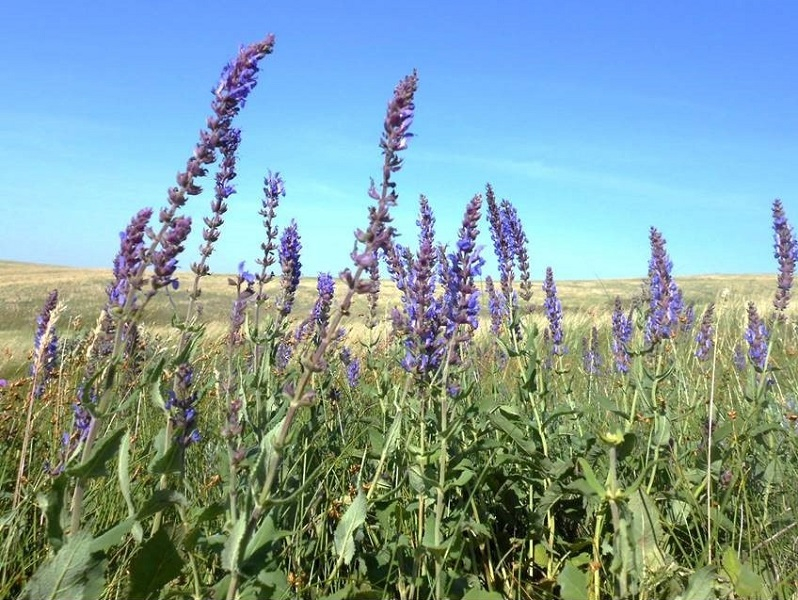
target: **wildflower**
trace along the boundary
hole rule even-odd
[[[547,267],[543,290],[546,295],[544,302],[544,309],[549,323],[548,330],[552,347],[552,356],[562,356],[568,353],[567,347],[564,343],[564,336],[562,326],[562,320],[563,316],[561,303],[558,297],[555,283],[551,267]]]
[[[482,199],[481,195],[476,195],[467,206],[456,246],[457,251],[449,254],[448,300],[450,321],[457,324],[468,324],[471,329],[476,329],[479,309],[478,302],[479,292],[474,283],[474,279],[481,274],[481,269],[484,264],[484,259],[480,256],[481,248],[476,246],[476,240],[479,232],[478,227]]]
[[[256,277],[259,283],[258,301],[264,301],[262,290],[263,286],[271,280],[271,274],[266,271],[274,262],[274,254],[278,232],[274,222],[280,197],[286,197],[285,183],[279,172],[273,174],[270,170],[264,179],[262,207],[259,213],[263,218],[263,225],[266,232],[266,240],[260,244],[264,255],[255,262],[261,266],[261,272]]]
[[[175,388],[169,391],[167,400],[164,407],[171,412],[170,419],[175,429],[176,440],[184,448],[201,440],[196,424],[196,409],[197,393],[192,391],[193,381],[193,368],[187,363],[183,363],[178,367],[175,379]]]
[[[486,203],[487,207],[486,214],[489,224],[489,228],[499,269],[501,290],[505,300],[509,302],[511,295],[511,283],[513,275],[514,255],[512,245],[514,241],[508,225],[506,215],[497,202],[492,187],[489,183],[486,187]]]
[[[161,249],[154,252],[152,256],[153,272],[151,283],[154,290],[170,285],[177,289],[177,280],[173,278],[177,265],[177,257],[184,249],[183,245],[191,230],[191,217],[180,216],[173,219],[167,228],[162,238]]]
[[[33,396],[38,399],[43,394],[45,385],[56,365],[58,338],[55,331],[55,311],[58,304],[58,291],[54,290],[49,293],[41,311],[36,320],[37,325],[34,340],[34,350],[33,361],[30,367],[30,372],[33,382]]]
[[[714,310],[714,303],[710,303],[704,312],[699,330],[695,338],[697,346],[695,355],[699,360],[704,361],[708,359],[714,347],[714,342],[713,338],[714,334],[713,322]]]
[[[275,353],[275,363],[278,369],[285,369],[291,359],[293,352],[293,347],[291,343],[286,341],[281,341],[277,346]]]
[[[4,388],[8,386],[8,381],[5,379],[0,379],[0,388]]]
[[[589,338],[585,337],[582,341],[583,349],[583,364],[585,372],[591,375],[595,375],[600,373],[603,361],[600,353],[598,335],[598,329],[594,326],[591,330]]]
[[[734,365],[738,371],[743,371],[746,366],[746,358],[745,353],[740,343],[735,345],[732,358]]]
[[[380,145],[386,158],[385,170],[395,172],[401,169],[402,159],[396,154],[407,148],[408,140],[414,135],[408,131],[413,121],[415,108],[414,101],[414,95],[416,91],[418,82],[417,74],[414,70],[411,75],[403,79],[396,87],[392,98],[389,103],[384,126],[384,133],[381,140]],[[384,182],[388,177],[388,173],[384,171]]]
[[[421,196],[419,202],[420,208],[417,223],[419,230],[419,247],[416,256],[408,250],[403,251],[405,264],[406,282],[403,299],[406,354],[402,362],[403,367],[419,376],[436,372],[442,361],[445,343],[441,335],[444,317],[441,304],[435,297],[436,281],[435,269],[438,258],[435,246],[435,219],[426,197]]]
[[[317,326],[321,337],[325,334],[329,319],[334,293],[334,289],[335,285],[334,280],[329,273],[320,273],[317,278],[317,289],[318,297],[311,312],[311,317],[313,321]]]
[[[501,325],[505,312],[504,298],[496,289],[492,278],[487,275],[485,282],[486,292],[488,296],[488,306],[491,319],[491,332],[497,335],[500,331]]]
[[[279,308],[281,316],[287,316],[291,311],[294,299],[300,280],[301,272],[300,251],[302,247],[295,222],[291,221],[290,225],[283,231],[279,253],[279,258],[282,269],[282,285],[283,293]]]
[[[747,312],[748,318],[748,326],[744,334],[744,338],[748,344],[748,357],[756,369],[761,372],[765,369],[768,356],[768,347],[769,333],[764,322],[760,317],[754,303],[749,301]]]
[[[649,264],[649,278],[650,308],[645,331],[646,341],[653,345],[663,339],[670,338],[677,333],[680,316],[683,309],[682,292],[671,276],[672,263],[665,249],[666,242],[659,231],[652,227],[650,231],[651,257]]]
[[[140,274],[143,268],[145,251],[144,239],[148,224],[152,215],[152,209],[146,208],[137,213],[124,231],[120,233],[120,249],[114,260],[113,267],[114,283],[110,284],[107,289],[109,308],[127,308],[131,310],[136,310],[135,292],[141,290]]]
[[[613,334],[612,347],[615,363],[616,371],[623,374],[628,373],[630,365],[630,358],[628,349],[628,345],[631,339],[633,333],[631,319],[623,313],[621,301],[620,297],[616,297],[612,317],[612,330]]]
[[[509,246],[520,273],[521,298],[529,302],[532,294],[527,246],[528,241],[515,207],[507,200],[502,200],[501,206],[502,226],[510,240]]]
[[[388,106],[383,134],[379,143],[384,155],[382,189],[378,192],[372,179],[367,195],[378,201],[377,205],[369,208],[369,225],[366,231],[357,228],[355,235],[357,242],[365,246],[364,251],[358,251],[357,247],[352,251],[351,256],[358,270],[356,276],[347,268],[341,273],[341,277],[347,284],[353,293],[374,293],[374,282],[359,282],[359,275],[364,270],[368,270],[377,258],[378,251],[387,252],[395,233],[394,228],[388,225],[392,219],[389,212],[390,207],[395,206],[398,198],[395,189],[395,184],[391,179],[392,174],[399,171],[403,162],[397,153],[407,148],[408,140],[414,135],[408,131],[414,116],[414,95],[417,88],[418,78],[415,71],[397,84]],[[344,313],[348,311],[351,301],[351,293],[342,302],[341,308]]]
[[[354,388],[358,385],[360,376],[360,361],[352,355],[351,350],[345,346],[341,350],[340,355],[341,361],[346,368],[347,380],[350,386]]]
[[[695,321],[695,308],[693,304],[691,304],[686,307],[682,313],[679,318],[680,324],[680,331],[685,333],[689,333],[692,329]]]
[[[198,278],[206,275],[210,272],[207,264],[207,260],[213,252],[214,246],[220,236],[220,229],[224,222],[224,215],[228,209],[226,200],[235,193],[235,189],[231,182],[237,175],[235,169],[237,159],[236,155],[241,139],[241,131],[228,125],[220,129],[218,147],[222,156],[221,163],[215,177],[214,197],[211,201],[211,216],[203,218],[205,226],[202,233],[204,242],[200,249],[201,261],[191,264],[191,269]],[[195,279],[195,286],[191,296],[195,298],[199,296],[199,287]]]
[[[798,247],[792,227],[788,224],[781,200],[774,200],[772,212],[774,235],[774,257],[778,260],[779,266],[778,285],[773,304],[781,319],[785,318],[783,313],[787,308],[791,295],[796,262],[798,258]]]

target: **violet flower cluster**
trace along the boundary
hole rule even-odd
[[[620,297],[616,297],[612,317],[612,349],[615,362],[615,368],[618,373],[625,374],[629,372],[630,364],[630,355],[628,347],[632,337],[633,331],[631,318],[623,312],[621,301]]]
[[[368,192],[369,196],[377,201],[377,205],[369,208],[369,225],[366,231],[359,229],[355,230],[355,237],[358,243],[363,245],[362,251],[356,246],[350,254],[357,269],[356,274],[347,268],[341,272],[341,278],[347,285],[352,293],[375,294],[375,283],[372,278],[365,282],[359,278],[363,270],[371,273],[380,251],[387,252],[396,231],[389,224],[392,220],[389,209],[397,204],[398,196],[395,190],[396,185],[391,178],[393,173],[398,172],[401,168],[403,161],[398,153],[407,148],[409,139],[414,135],[408,130],[413,122],[415,106],[414,97],[419,82],[415,71],[397,84],[387,109],[384,130],[380,143],[384,157],[382,186],[379,192],[372,179]],[[343,314],[347,313],[351,305],[352,295],[350,292],[342,301],[341,310]]]
[[[488,288],[489,300],[493,331],[498,332],[501,322],[509,316],[518,306],[517,296],[513,286],[516,264],[520,273],[520,294],[523,300],[528,302],[531,298],[532,292],[527,245],[528,241],[515,207],[507,199],[497,203],[492,187],[489,183],[486,187],[486,215],[494,248],[498,263],[500,289],[496,289],[491,279],[491,288]]]
[[[397,244],[391,247],[386,254],[389,271],[402,295],[402,310],[394,309],[393,316],[394,329],[404,339],[405,355],[401,362],[404,369],[414,374],[418,379],[429,383],[445,363],[456,364],[460,362],[459,347],[470,340],[478,324],[479,304],[475,278],[480,275],[484,262],[476,245],[482,198],[477,194],[467,206],[455,251],[448,254],[435,244],[435,220],[426,197],[421,196],[418,223],[419,230],[419,247],[416,253]]]
[[[416,222],[419,228],[419,247],[416,254],[398,244],[393,245],[387,254],[388,269],[402,296],[402,310],[394,308],[392,318],[395,330],[403,337],[406,352],[401,364],[404,369],[420,377],[435,373],[443,362],[445,350],[445,339],[441,333],[446,324],[442,303],[435,296],[437,277],[438,254],[435,244],[435,219],[426,197],[421,195],[419,216]]]
[[[202,250],[203,260],[199,265],[191,265],[198,276],[208,273],[204,261],[218,235],[218,229],[224,209],[224,199],[233,192],[229,182],[234,176],[234,157],[241,132],[232,128],[232,121],[242,108],[249,92],[255,87],[259,61],[271,52],[274,44],[274,37],[270,35],[263,40],[242,48],[237,57],[224,68],[219,84],[214,88],[213,115],[207,120],[207,129],[200,132],[200,139],[186,165],[185,170],[178,173],[175,186],[167,190],[168,205],[159,212],[160,231],[156,232],[146,226],[153,212],[149,209],[138,212],[123,235],[120,251],[114,266],[115,282],[109,287],[109,309],[120,308],[135,309],[135,293],[142,289],[145,270],[151,265],[153,269],[151,297],[158,289],[169,285],[176,286],[178,281],[174,277],[178,256],[191,228],[190,218],[176,214],[186,203],[188,197],[200,194],[202,190],[195,180],[208,174],[206,166],[215,162],[217,150],[221,150],[224,158],[217,180],[217,197],[212,206],[214,216],[206,221],[207,228],[204,235],[206,243]],[[144,235],[152,241],[147,249],[144,245]]]
[[[359,359],[353,355],[349,347],[345,346],[341,348],[340,355],[341,362],[346,368],[347,381],[352,388],[357,387],[360,379],[361,368]]]
[[[765,370],[768,356],[768,350],[769,332],[764,322],[759,315],[756,307],[753,302],[749,302],[747,310],[748,324],[747,328],[744,334],[744,338],[748,345],[748,358],[754,366],[757,371],[761,372]]]
[[[583,367],[586,373],[590,375],[596,375],[600,374],[603,362],[599,346],[599,336],[597,327],[593,326],[588,337],[582,338],[583,358]]]
[[[277,248],[276,242],[278,235],[278,231],[274,222],[280,197],[286,197],[285,183],[279,172],[273,174],[270,170],[264,181],[262,207],[259,213],[263,218],[263,225],[266,235],[266,240],[260,244],[263,252],[262,258],[257,259],[256,263],[261,266],[261,272],[256,276],[258,283],[257,303],[262,303],[266,299],[263,292],[263,288],[271,279],[273,274],[268,270],[275,262],[274,253]]]
[[[288,227],[283,231],[279,251],[279,259],[282,270],[281,284],[282,288],[282,297],[278,303],[280,315],[284,317],[290,314],[301,277],[301,270],[300,253],[302,246],[295,221],[291,221]]]
[[[107,287],[108,303],[108,309],[114,312],[126,309],[134,312],[137,308],[135,293],[143,288],[140,274],[144,268],[145,254],[145,247],[144,240],[148,225],[152,215],[152,209],[144,208],[136,214],[124,231],[120,233],[120,249],[114,260],[113,267],[114,282]]]
[[[317,342],[326,335],[329,323],[335,289],[335,283],[333,277],[328,273],[320,273],[317,277],[317,298],[310,312],[309,316],[304,319],[297,328],[294,335],[295,342],[299,342],[314,337]]]
[[[236,346],[243,342],[242,328],[246,318],[246,308],[249,301],[254,295],[253,285],[255,281],[255,276],[251,273],[245,270],[245,263],[241,262],[238,267],[238,273],[236,277],[228,279],[228,283],[236,288],[236,298],[233,302],[230,319],[230,329],[228,339],[231,346]]]
[[[184,448],[201,440],[199,431],[196,426],[197,410],[196,412],[197,393],[192,390],[193,384],[193,368],[187,363],[183,363],[178,367],[175,379],[175,388],[169,391],[165,407],[171,413],[170,418],[175,431],[175,438],[179,445]]]
[[[714,332],[713,321],[715,304],[711,302],[705,310],[702,317],[701,324],[695,338],[696,345],[695,356],[702,361],[706,361],[711,355],[714,345]]]
[[[547,336],[551,344],[551,352],[552,356],[562,356],[568,353],[568,349],[564,342],[564,335],[562,325],[563,316],[561,303],[558,297],[557,290],[551,267],[547,267],[545,279],[543,285],[543,290],[545,294],[544,305],[544,309],[548,322],[548,327],[546,331]]]
[[[777,283],[777,289],[773,303],[779,319],[783,319],[785,311],[789,303],[794,277],[795,267],[798,260],[798,243],[795,238],[793,229],[788,222],[781,201],[777,199],[774,201],[772,210],[774,235],[774,256],[779,264],[779,273]]]
[[[645,337],[647,342],[653,345],[664,339],[673,338],[679,331],[680,318],[684,307],[681,290],[673,279],[671,273],[673,266],[665,247],[666,241],[658,230],[652,227],[650,231],[651,257],[649,264],[649,281],[650,307],[645,330]]]
[[[58,290],[53,290],[48,294],[41,311],[36,319],[36,329],[34,337],[34,346],[33,361],[30,367],[30,373],[33,383],[33,398],[40,398],[44,392],[45,386],[56,366],[58,338],[54,327],[55,312],[58,302]]]

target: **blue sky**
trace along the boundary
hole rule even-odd
[[[225,3],[204,1],[66,2],[47,0],[6,6],[0,30],[0,74],[5,92],[0,95],[0,201],[4,218],[0,259],[109,268],[118,247],[118,233],[141,206],[159,208],[199,136],[220,70],[242,45],[274,32],[277,38],[275,53],[264,61],[259,84],[238,121],[243,133],[236,189],[211,266],[215,272],[231,272],[242,259],[253,268],[262,237],[259,211],[263,177],[269,169],[283,172],[288,192],[277,215],[282,226],[296,218],[303,239],[305,275],[348,267],[354,228],[365,226],[368,178],[381,175],[380,136],[386,104],[397,81],[417,67],[420,79],[413,139],[397,181],[400,201],[394,216],[405,243],[414,239],[418,194],[426,193],[436,214],[440,241],[454,241],[465,204],[489,182],[518,208],[529,238],[533,276],[539,280],[550,265],[558,279],[644,277],[648,266],[648,227],[657,226],[667,239],[676,274],[775,272],[769,207],[780,196],[792,221],[798,224],[798,4],[790,2],[612,2],[472,1],[338,2],[245,1]],[[197,233],[211,197],[203,194],[188,205]],[[193,236],[180,262],[184,267],[196,259],[200,238]],[[486,226],[482,242],[489,258],[492,251]]]

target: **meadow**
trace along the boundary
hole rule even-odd
[[[527,238],[512,201],[498,200],[490,184],[465,203],[461,229],[450,236],[436,231],[432,207],[421,197],[417,232],[402,232],[416,247],[398,244],[389,213],[400,199],[392,177],[410,157],[416,73],[401,80],[390,97],[380,142],[383,175],[371,187],[350,265],[330,265],[339,275],[301,273],[301,239],[294,225],[277,226],[280,201],[290,194],[278,172],[264,174],[262,254],[252,271],[212,275],[213,246],[223,234],[241,133],[233,124],[275,42],[271,36],[242,50],[222,71],[206,128],[160,210],[141,209],[124,228],[112,269],[89,270],[0,262],[0,434],[7,440],[0,466],[0,597],[65,598],[537,599],[645,599],[798,598],[798,404],[796,398],[798,335],[790,302],[798,242],[778,200],[761,217],[774,223],[773,275],[675,277],[663,231],[650,229],[651,256],[642,258],[639,280],[558,282],[539,257],[529,257]],[[202,193],[198,182],[211,173],[210,204],[198,255],[182,248],[192,224],[182,208]],[[495,252],[498,272],[484,273],[484,252]]]

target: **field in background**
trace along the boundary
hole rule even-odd
[[[77,331],[92,329],[101,308],[107,300],[105,289],[112,277],[111,269],[82,269],[0,261],[0,378],[25,375],[35,327],[35,320],[49,291],[56,288],[65,307],[58,328],[62,336],[70,330]],[[601,326],[608,323],[615,297],[619,296],[626,302],[640,294],[644,273],[640,279],[567,281],[558,281],[557,285],[563,308],[566,327],[570,324],[577,328],[586,321],[594,321]],[[753,301],[762,307],[769,305],[775,282],[774,275],[711,275],[680,277],[675,277],[683,290],[686,303],[695,303],[698,315],[706,304],[715,300],[727,289],[729,303],[738,305],[739,310],[734,311],[742,320],[745,302]],[[206,323],[209,338],[222,337],[228,326],[227,319],[235,293],[228,281],[228,274],[207,276],[203,281],[201,300],[204,310],[202,319]],[[180,273],[181,288],[168,294],[162,293],[155,297],[146,310],[145,324],[152,333],[165,334],[172,330],[170,323],[176,306],[178,316],[184,316],[188,290],[194,274]],[[317,298],[315,277],[304,277],[300,284],[293,314],[298,318],[306,316]],[[382,282],[379,313],[387,318],[392,307],[399,304],[399,294],[392,281]],[[366,312],[365,300],[357,297],[352,316],[359,317]],[[543,300],[540,282],[536,282],[532,303],[539,306]],[[277,295],[280,283],[278,272],[268,288],[270,295]],[[354,318],[348,325],[357,329],[360,318]]]

